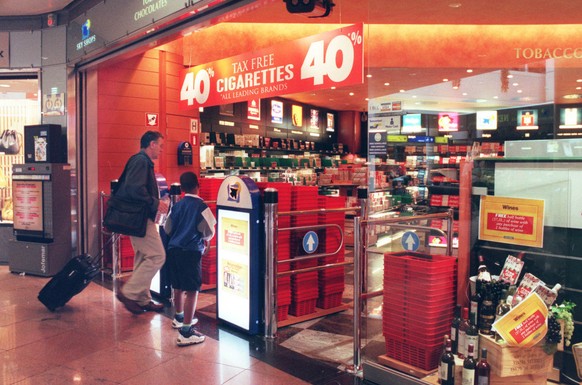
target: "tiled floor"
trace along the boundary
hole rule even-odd
[[[230,385],[361,384],[360,380],[338,368],[333,359],[329,363],[324,359],[316,360],[293,350],[294,338],[304,342],[314,338],[319,320],[282,329],[276,341],[241,335],[220,324],[212,315],[215,297],[213,293],[202,293],[199,300],[200,331],[208,336],[205,342],[196,346],[177,347],[175,341],[177,332],[171,328],[170,308],[166,314],[145,313],[138,316],[129,314],[117,300],[107,283],[94,282],[62,308],[54,312],[48,311],[36,298],[40,289],[48,282],[48,278],[10,273],[7,266],[0,266],[0,384],[199,384],[203,385],[224,384]],[[336,337],[338,346],[344,344],[343,337]],[[299,337],[307,329],[312,334]],[[330,322],[328,318],[319,321]]]

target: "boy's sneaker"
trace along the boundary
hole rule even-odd
[[[184,346],[201,343],[205,340],[205,336],[196,330],[192,325],[187,332],[180,331],[177,340],[177,346]]]
[[[172,321],[172,328],[176,329],[180,329],[183,325],[183,319],[181,320],[176,319],[178,318],[174,318]],[[194,325],[198,323],[198,318],[193,318],[191,324],[192,325]]]

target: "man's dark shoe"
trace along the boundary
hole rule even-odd
[[[142,311],[149,311],[160,312],[164,309],[164,305],[162,304],[157,304],[152,301],[150,301],[147,305],[141,306]]]
[[[117,299],[123,304],[128,311],[134,314],[140,314],[144,312],[144,309],[135,301],[128,298],[123,295],[123,294],[120,289],[116,295]]]

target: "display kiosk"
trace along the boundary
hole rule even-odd
[[[230,176],[225,179],[219,189],[217,200],[217,300],[217,315],[218,319],[249,334],[257,334],[263,328],[264,286],[264,230],[261,217],[260,192],[253,180],[245,176]]]

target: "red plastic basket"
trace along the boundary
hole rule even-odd
[[[400,361],[424,370],[432,370],[438,367],[438,365],[442,351],[442,342],[438,344],[432,345],[421,344],[417,345],[407,343],[389,338],[386,338],[386,355]]]
[[[342,301],[342,296],[343,292],[332,294],[321,296],[317,299],[316,307],[323,309],[327,309],[337,307],[341,305]]]
[[[289,308],[289,314],[296,316],[300,316],[310,314],[315,312],[316,298],[310,299],[297,302],[292,302]]]

